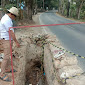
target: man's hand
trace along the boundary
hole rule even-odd
[[[12,39],[15,41],[17,47],[20,47],[20,45],[17,40],[13,31],[11,29],[10,31]]]
[[[17,43],[16,41],[16,45],[19,49],[20,45],[18,42]]]

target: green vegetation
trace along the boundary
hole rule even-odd
[[[20,15],[21,17],[19,18],[23,19],[24,18],[32,20],[32,15],[37,13],[37,11],[41,11],[39,10],[44,11],[47,9],[50,10],[54,9],[58,10],[58,11],[61,15],[76,19],[81,20],[79,19],[85,20],[85,0],[0,0],[1,4],[0,2],[2,8],[4,9],[8,9],[13,6],[15,6],[19,8],[20,10]],[[24,15],[24,16],[21,15],[25,14]]]
[[[85,0],[69,0],[71,1],[67,0],[58,0],[60,4],[59,5],[58,7],[59,13],[65,16],[76,19],[85,19]]]

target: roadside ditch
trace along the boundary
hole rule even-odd
[[[14,69],[15,69],[18,71],[14,73],[15,85],[85,85],[85,81],[84,80],[85,76],[83,71],[78,65],[78,61],[76,56],[67,56],[65,51],[61,50],[64,49],[54,34],[46,34],[43,32],[43,28],[39,28],[35,27],[37,28],[31,28],[17,29],[16,28],[15,33],[19,42],[21,46],[20,48],[17,48],[14,42],[13,48],[13,52],[14,56],[13,57],[13,61]],[[0,81],[0,85],[13,85],[13,82],[5,82],[1,80]],[[38,20],[39,14],[37,17],[35,14],[35,19],[34,21]],[[7,73],[10,77],[11,79],[12,77],[11,73]],[[56,47],[58,46],[59,48]],[[63,49],[60,49],[61,48]]]

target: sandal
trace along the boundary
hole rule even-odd
[[[7,73],[11,73],[12,72],[12,68],[11,70],[6,72]],[[17,72],[14,68],[13,71],[13,72]]]
[[[4,76],[2,77],[0,77],[1,80],[3,80],[3,81],[11,82],[11,79],[9,79],[9,77],[7,77],[7,75]],[[6,77],[7,77],[7,78]],[[6,78],[6,79],[5,79]]]

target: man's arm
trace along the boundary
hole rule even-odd
[[[11,29],[10,32],[12,38],[15,42],[17,47],[20,47],[20,45],[17,40],[13,31]]]

